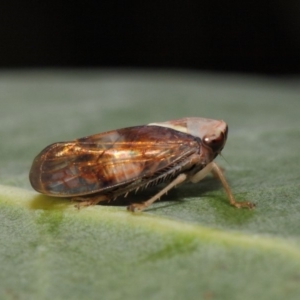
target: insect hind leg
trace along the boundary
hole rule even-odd
[[[141,211],[145,209],[155,202],[156,201],[160,199],[160,197],[167,193],[170,190],[174,187],[182,183],[187,179],[187,175],[183,173],[181,173],[172,181],[165,187],[159,192],[148,200],[144,202],[140,203],[133,203],[127,207],[127,210],[134,212],[135,211]]]
[[[101,202],[110,200],[108,199],[110,198],[106,195],[97,195],[99,196],[89,197],[73,197],[72,200],[78,202],[75,206],[76,208],[80,209],[80,208],[89,206],[96,205]]]

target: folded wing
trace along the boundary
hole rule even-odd
[[[179,161],[199,151],[199,145],[193,136],[168,128],[156,126],[136,126],[94,135],[69,142],[55,143],[44,149],[34,160],[30,173],[30,181],[34,189],[45,194],[62,197],[86,195],[101,192],[105,192],[125,186],[137,180],[146,180],[164,172]]]

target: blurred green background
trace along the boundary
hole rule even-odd
[[[300,291],[300,194],[299,190],[300,142],[300,78],[270,79],[259,77],[223,75],[195,72],[108,70],[28,71],[1,71],[0,76],[0,135],[1,139],[0,154],[0,299],[184,299],[268,299],[298,299]],[[229,124],[229,137],[221,158],[216,159],[226,171],[226,175],[238,200],[250,200],[258,204],[255,210],[239,210],[230,206],[220,184],[210,177],[198,184],[186,184],[172,191],[159,202],[143,213],[133,214],[126,211],[126,206],[95,206],[78,211],[70,201],[38,195],[29,187],[28,174],[33,158],[49,143],[64,141],[113,129],[174,119],[189,116],[224,119]],[[155,193],[156,189],[150,189],[128,199],[145,199]]]

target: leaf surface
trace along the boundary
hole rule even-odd
[[[0,228],[0,299],[242,299],[297,299],[300,292],[300,172],[300,91],[298,79],[280,81],[255,78],[200,74],[157,72],[132,72],[84,71],[4,72],[0,74],[1,105],[0,116]],[[33,158],[46,146],[54,142],[69,140],[113,129],[179,118],[193,116],[223,119],[229,124],[229,136],[222,157],[218,159],[238,200],[249,200],[258,204],[255,210],[240,210],[230,207],[220,183],[211,177],[198,184],[185,184],[173,190],[145,212],[133,214],[127,211],[124,202],[115,205],[90,207],[77,210],[69,200],[40,195],[31,189],[28,179],[28,174]],[[148,199],[158,189],[150,189],[136,195],[129,195],[129,201]]]

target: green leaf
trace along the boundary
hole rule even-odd
[[[256,299],[298,299],[300,291],[300,193],[299,189],[300,145],[300,85],[297,79],[288,81],[201,74],[154,72],[81,71],[75,72],[2,72],[0,76],[1,103],[0,118],[1,145],[0,150],[0,299]],[[129,213],[124,203],[117,202],[107,206],[100,205],[77,210],[69,200],[43,196],[33,191],[28,180],[28,173],[34,156],[50,143],[72,139],[112,129],[169,120],[189,116],[199,116],[225,120],[229,125],[229,137],[222,157],[218,159],[238,200],[250,200],[258,205],[254,210],[232,208],[219,182],[210,177],[197,184],[185,184],[173,190],[143,213]],[[132,201],[147,199],[160,188],[154,188],[128,197]]]

